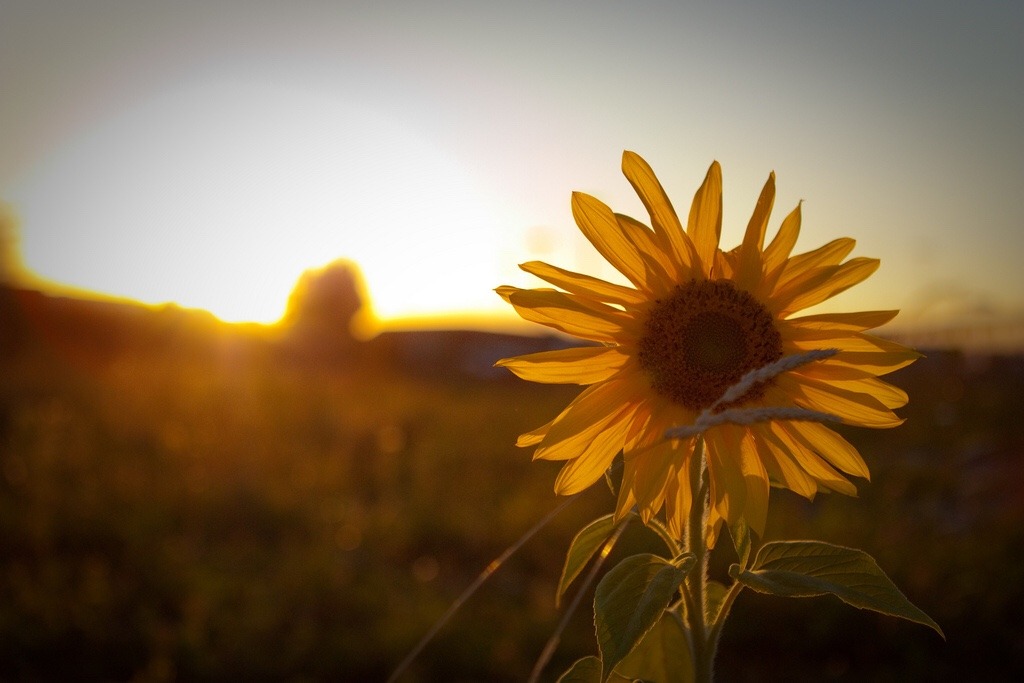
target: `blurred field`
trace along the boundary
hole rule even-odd
[[[478,572],[558,502],[550,492],[557,464],[535,463],[513,445],[516,434],[547,421],[576,391],[535,385],[487,373],[489,362],[518,348],[550,342],[484,335],[392,335],[310,356],[250,330],[229,328],[168,312],[150,312],[120,329],[126,309],[59,316],[27,315],[8,300],[0,341],[0,674],[3,680],[382,680]],[[855,610],[830,599],[786,600],[744,593],[727,627],[719,657],[719,680],[1014,680],[1024,677],[1024,409],[1024,359],[937,352],[892,377],[912,395],[905,426],[889,431],[849,430],[873,471],[872,483],[859,482],[860,499],[824,496],[811,505],[785,492],[774,492],[767,536],[816,538],[861,548],[873,555],[905,593],[944,627],[948,641],[917,625]],[[575,530],[613,504],[609,493],[596,486],[500,570],[417,659],[407,681],[513,681],[525,678],[560,616],[552,602],[563,554]],[[549,679],[595,647],[589,608],[577,614],[549,670]],[[641,529],[625,537],[633,550],[650,542]],[[722,557],[713,569],[723,574],[730,558]]]

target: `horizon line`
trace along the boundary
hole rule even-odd
[[[1024,312],[995,312],[988,320],[901,321],[884,325],[870,333],[918,348],[948,348],[982,353],[1024,352]],[[533,337],[549,335],[575,339],[570,335],[524,320],[511,311],[504,313],[498,310],[455,310],[382,317],[375,314],[370,298],[358,314],[361,339],[369,339],[383,333],[425,331],[475,331]],[[0,279],[0,286],[37,292],[47,297],[75,299],[79,301],[125,305],[157,310],[170,308],[208,316],[227,326],[274,328],[283,325],[287,312],[274,321],[252,320],[228,320],[205,307],[185,305],[175,301],[147,302],[124,295],[113,294],[53,281],[23,271],[14,278]]]

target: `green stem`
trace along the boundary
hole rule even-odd
[[[696,565],[687,580],[688,591],[687,614],[692,637],[695,673],[697,683],[710,683],[713,678],[713,652],[708,639],[707,626],[707,613],[708,551],[705,538],[706,523],[710,504],[703,439],[698,437],[691,458],[689,474],[692,494],[687,537],[688,550],[696,555]]]

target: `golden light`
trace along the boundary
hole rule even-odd
[[[501,304],[491,290],[498,278],[500,243],[515,232],[513,219],[479,186],[472,171],[408,124],[334,93],[295,86],[225,79],[185,84],[136,103],[59,148],[16,185],[10,197],[22,220],[22,250],[27,267],[44,278],[97,292],[208,309],[224,320],[273,322],[283,314],[289,292],[303,271],[343,257],[362,268],[375,315],[383,319],[498,310]]]

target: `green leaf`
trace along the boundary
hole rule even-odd
[[[750,529],[745,520],[741,516],[734,524],[729,527],[730,534],[739,560],[739,566],[746,569],[751,549]]]
[[[602,680],[632,651],[644,636],[659,620],[665,608],[695,563],[695,557],[689,552],[670,562],[652,554],[640,554],[625,558],[602,578],[595,591],[594,607],[597,638],[603,664]]]
[[[621,676],[628,680],[642,680],[660,683],[694,683],[694,667],[690,647],[682,621],[678,614],[667,610],[634,650],[619,663],[614,672],[614,676]]]
[[[831,593],[850,605],[909,620],[929,627],[945,638],[938,624],[906,598],[881,569],[873,558],[862,551],[816,541],[767,542],[759,551],[752,570],[745,571],[735,564],[730,568],[730,575],[748,587],[759,592],[788,597],[810,597]]]
[[[556,607],[560,606],[561,599],[571,583],[579,575],[590,560],[599,550],[615,529],[614,515],[609,514],[593,521],[577,533],[569,548],[558,585],[555,599]]]
[[[681,551],[679,544],[668,531],[667,527],[655,518],[651,518],[646,524],[646,527],[658,535],[673,556],[678,555]]]
[[[696,555],[691,552],[682,552],[675,557],[672,561],[672,564],[684,572],[687,575],[696,563]]]
[[[589,656],[578,660],[558,679],[558,683],[601,683],[602,680],[601,675],[602,671],[601,660],[594,656]]]

